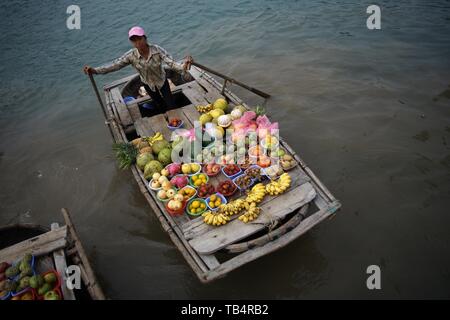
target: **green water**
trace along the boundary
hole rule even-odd
[[[0,223],[32,222],[47,225],[56,220],[62,222],[60,207],[68,207],[107,295],[114,298],[448,298],[450,281],[449,197],[450,193],[450,36],[450,1],[379,1],[382,11],[382,30],[370,31],[366,27],[368,1],[174,1],[75,1],[81,8],[81,30],[67,30],[66,9],[73,1],[40,1],[11,1],[0,3],[0,178]],[[179,59],[189,53],[199,61],[272,94],[273,98],[268,105],[269,116],[279,121],[282,135],[344,205],[335,218],[322,224],[284,249],[245,266],[219,281],[205,285],[200,283],[163,231],[140,192],[130,172],[118,170],[111,151],[111,138],[89,83],[81,71],[83,64],[98,65],[119,56],[128,49],[127,30],[137,23],[147,30],[150,40],[164,47]],[[380,265],[382,272],[382,290],[374,292],[366,288],[366,267],[372,264]],[[130,68],[97,79],[101,85],[131,73]],[[237,88],[238,94],[255,104],[261,101]]]

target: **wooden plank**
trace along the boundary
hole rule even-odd
[[[324,208],[328,206],[329,204],[319,192],[318,195],[315,199],[314,202],[317,207],[319,210]]]
[[[181,107],[182,111],[186,117],[191,123],[192,127],[194,127],[194,122],[197,121],[198,121],[200,114],[197,110],[194,104],[190,104],[182,108]]]
[[[216,257],[213,255],[199,255],[202,260],[203,260],[210,270],[212,270],[218,267],[220,264]]]
[[[66,244],[67,230],[66,226],[50,231],[41,235],[34,237],[4,249],[0,251],[0,261],[13,261],[27,253],[30,253],[36,256],[39,256],[47,254],[57,249],[63,248]]]
[[[165,114],[160,114],[150,117],[144,118],[144,123],[152,128],[153,132],[161,132],[166,140],[169,141],[171,140],[172,132],[167,126],[168,124],[166,119]]]
[[[213,270],[207,274],[205,280],[208,282],[222,277],[226,274],[240,267],[241,266],[284,247],[308,231],[312,228],[332,215],[340,207],[340,203],[332,203],[331,205],[317,212],[304,220],[295,228],[281,237],[265,244],[264,246],[254,248],[243,253],[223,263],[214,270]]]
[[[183,88],[183,94],[190,100],[192,104],[197,105],[204,105],[208,104],[208,102],[205,98],[205,93],[204,89],[200,87],[198,83],[194,82],[190,82],[187,86]]]
[[[112,82],[104,86],[103,87],[104,90],[109,90],[122,84],[124,84],[129,81],[133,79],[135,77],[139,75],[136,73]]]
[[[224,98],[226,97],[221,94],[221,90],[212,85],[209,81],[205,79],[204,74],[199,68],[195,67],[191,67],[190,73],[200,86],[206,91],[204,95],[205,99],[210,103],[213,103],[216,99],[220,98]]]
[[[56,271],[60,274],[61,278],[61,288],[64,299],[65,300],[76,300],[75,297],[73,290],[68,288],[67,285],[67,273],[66,275],[67,266],[65,254],[63,249],[58,249],[53,252],[53,256],[56,268]],[[51,230],[55,230],[59,227],[58,223],[52,223],[51,226]]]
[[[154,133],[151,127],[149,127],[147,122],[148,121],[144,120],[148,118],[140,118],[142,119],[138,119],[134,124],[136,129],[137,134],[141,137],[145,137],[152,136]]]
[[[238,220],[234,220],[229,223],[199,236],[189,241],[192,247],[201,254],[211,254],[229,245],[245,238],[263,229],[275,221],[283,218],[290,213],[313,200],[316,195],[316,191],[309,182],[303,184],[280,197],[278,197],[271,201],[261,206],[262,212],[256,220],[250,223],[245,224]]]
[[[133,121],[133,122],[137,121],[137,120],[142,118],[141,111],[140,113],[139,107],[137,103],[132,103],[128,105],[128,109],[131,117]]]
[[[111,96],[113,103],[115,106],[119,115],[120,120],[123,126],[127,126],[132,124],[134,122],[133,121],[126,105],[123,100],[123,98],[118,87],[115,88],[111,89]]]

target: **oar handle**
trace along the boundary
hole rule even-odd
[[[197,62],[193,61],[191,64],[196,66],[208,72],[216,75],[230,82],[238,85],[262,97],[266,99],[270,98],[272,96],[271,95],[253,87],[247,85],[239,81],[221,73],[203,65]]]

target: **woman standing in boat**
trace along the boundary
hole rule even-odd
[[[187,56],[183,65],[178,64],[164,49],[157,45],[153,44],[149,44],[143,28],[136,26],[129,30],[128,36],[134,48],[130,50],[116,60],[109,64],[95,68],[85,65],[83,71],[87,74],[104,74],[119,70],[124,67],[131,64],[138,72],[141,80],[147,92],[156,103],[163,113],[169,108],[175,107],[174,100],[166,75],[163,64],[164,63],[171,69],[179,72],[184,76],[193,61],[191,56]]]

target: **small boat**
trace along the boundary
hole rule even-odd
[[[61,290],[64,300],[104,300],[105,296],[98,282],[67,210],[63,208],[62,212],[66,225],[60,227],[58,223],[53,223],[50,228],[34,224],[18,224],[8,225],[0,227],[0,262],[13,262],[19,259],[26,254],[29,253],[33,255],[35,259],[35,270],[37,274],[41,274],[49,270],[56,270],[61,278]],[[66,284],[67,275],[66,270],[68,266],[75,266],[79,268],[81,289],[69,289]]]
[[[214,227],[203,223],[203,217],[192,218],[187,215],[173,216],[168,213],[163,203],[157,199],[156,194],[150,187],[142,172],[136,165],[132,166],[131,171],[150,207],[159,220],[162,226],[200,280],[205,283],[223,277],[228,273],[258,258],[284,247],[321,222],[334,215],[341,205],[307,165],[284,140],[280,138],[280,144],[298,163],[289,173],[292,178],[292,184],[287,192],[279,196],[266,199],[261,203],[262,213],[255,221],[245,224],[235,219],[220,227]],[[174,72],[168,72],[169,81],[177,106],[163,114],[149,114],[145,104],[151,102],[150,96],[139,97],[139,89],[142,84],[138,74],[131,75],[108,84],[103,87],[106,104],[103,103],[92,76],[91,80],[103,110],[107,124],[115,142],[128,142],[139,137],[149,137],[160,131],[169,141],[171,133],[168,127],[168,121],[172,118],[182,119],[185,129],[192,128],[200,115],[195,106],[209,104],[220,98],[225,98],[230,105],[243,105],[245,109],[250,110],[247,104],[227,88],[227,83],[242,84],[236,80],[220,74],[206,67],[196,64],[190,68],[190,76],[187,80]],[[243,85],[247,89],[262,96],[269,96],[256,89]],[[221,83],[209,73],[224,77],[225,81]],[[130,101],[124,97],[136,97]]]

